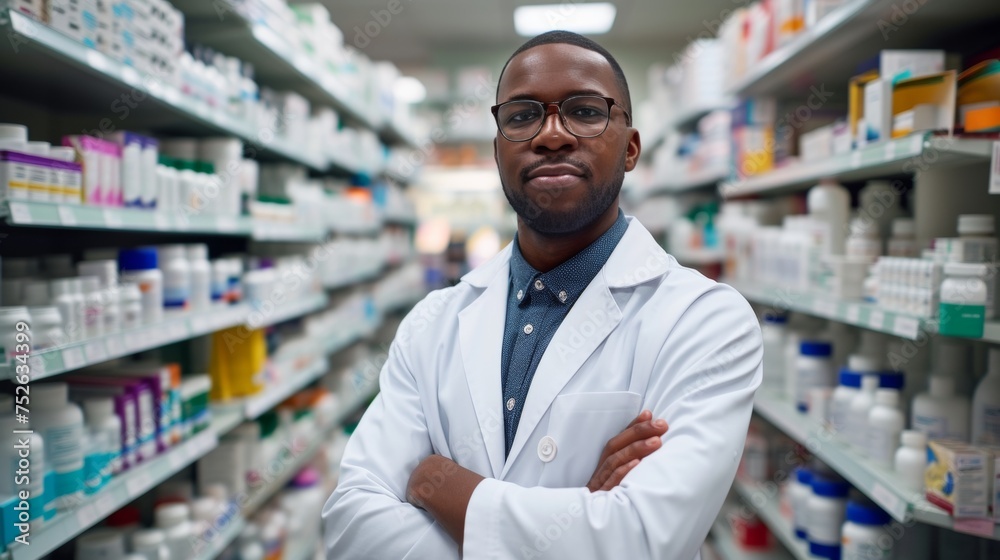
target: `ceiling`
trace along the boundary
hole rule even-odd
[[[360,47],[371,59],[392,61],[401,66],[429,64],[441,54],[458,49],[484,51],[514,48],[525,40],[514,32],[513,7],[525,4],[559,4],[571,9],[574,2],[570,0],[321,0],[329,8],[333,20],[343,31],[347,43]],[[612,32],[596,38],[607,47],[649,48],[665,54],[664,58],[687,43],[709,27],[714,22],[748,0],[615,0],[617,16]],[[398,13],[394,15],[388,11],[390,4]],[[380,15],[384,25],[375,16]]]

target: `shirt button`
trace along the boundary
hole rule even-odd
[[[524,291],[523,290],[519,290],[516,295],[516,297],[518,300],[522,300],[524,295]]]
[[[539,442],[537,449],[537,455],[541,461],[547,463],[552,461],[556,457],[557,451],[557,446],[555,440],[549,436],[543,436]]]
[[[523,331],[526,335],[530,335],[532,333],[534,329],[532,324],[526,324],[523,329]]]
[[[563,290],[558,293],[558,298],[561,302],[565,303],[568,297],[567,293]]]
[[[506,407],[508,411],[512,411],[516,403],[515,399],[512,397],[508,399],[506,403]]]
[[[540,291],[544,289],[545,286],[541,280],[535,280],[534,285],[535,289]]]

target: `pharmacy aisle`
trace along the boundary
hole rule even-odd
[[[310,559],[318,551],[320,507],[336,484],[340,456],[360,415],[378,392],[378,374],[401,316],[427,292],[414,247],[415,210],[405,190],[418,170],[405,159],[419,142],[406,105],[391,96],[398,69],[345,49],[325,9],[264,2],[223,3],[234,17],[223,24],[205,16],[203,3],[148,0],[46,2],[0,1],[4,42],[0,62],[5,83],[0,110],[0,259],[2,266],[0,305],[0,419],[4,473],[0,487],[0,559],[19,560],[42,558],[191,560],[221,557]]]
[[[843,2],[752,2],[721,19],[716,37],[691,42],[673,67],[655,74],[653,98],[667,102],[650,148],[648,183],[638,192],[637,213],[662,228],[668,249],[681,262],[736,287],[758,310],[764,339],[764,383],[758,394],[731,506],[711,530],[720,558],[742,558],[768,553],[804,558],[986,559],[1000,557],[1000,324],[996,320],[998,191],[995,181],[1000,157],[1000,45],[984,37],[1000,15],[990,3],[969,1],[953,12],[941,3]],[[756,527],[766,527],[771,535],[754,537]]]

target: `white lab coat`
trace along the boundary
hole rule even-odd
[[[407,479],[421,460],[436,452],[487,478],[474,490],[467,512],[462,555],[466,560],[540,558],[563,560],[588,558],[682,560],[695,559],[731,485],[744,444],[755,391],[761,381],[762,344],[758,323],[748,303],[733,289],[676,264],[636,219],[629,218],[629,228],[606,264],[582,294],[553,337],[535,373],[509,457],[505,461],[501,385],[501,350],[508,291],[510,247],[464,277],[459,285],[429,294],[402,322],[380,375],[380,394],[366,412],[349,443],[343,457],[340,484],[322,509],[327,559],[458,559],[458,546],[428,514],[406,503]],[[592,493],[585,488],[604,445],[646,407],[670,424],[661,449],[644,459],[613,491]]]

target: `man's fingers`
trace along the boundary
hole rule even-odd
[[[650,420],[652,415],[650,410],[642,410],[636,418],[632,420],[626,428],[630,428],[639,423],[644,422]]]
[[[639,464],[640,460],[636,459],[626,464],[620,466],[613,471],[610,476],[605,482],[600,489],[606,491],[608,491],[619,485],[627,474]]]
[[[630,444],[647,439],[651,437],[659,437],[665,434],[669,428],[664,420],[656,420],[654,421],[644,421],[633,425],[627,428],[607,442],[605,449],[609,456],[614,453],[625,448]]]

